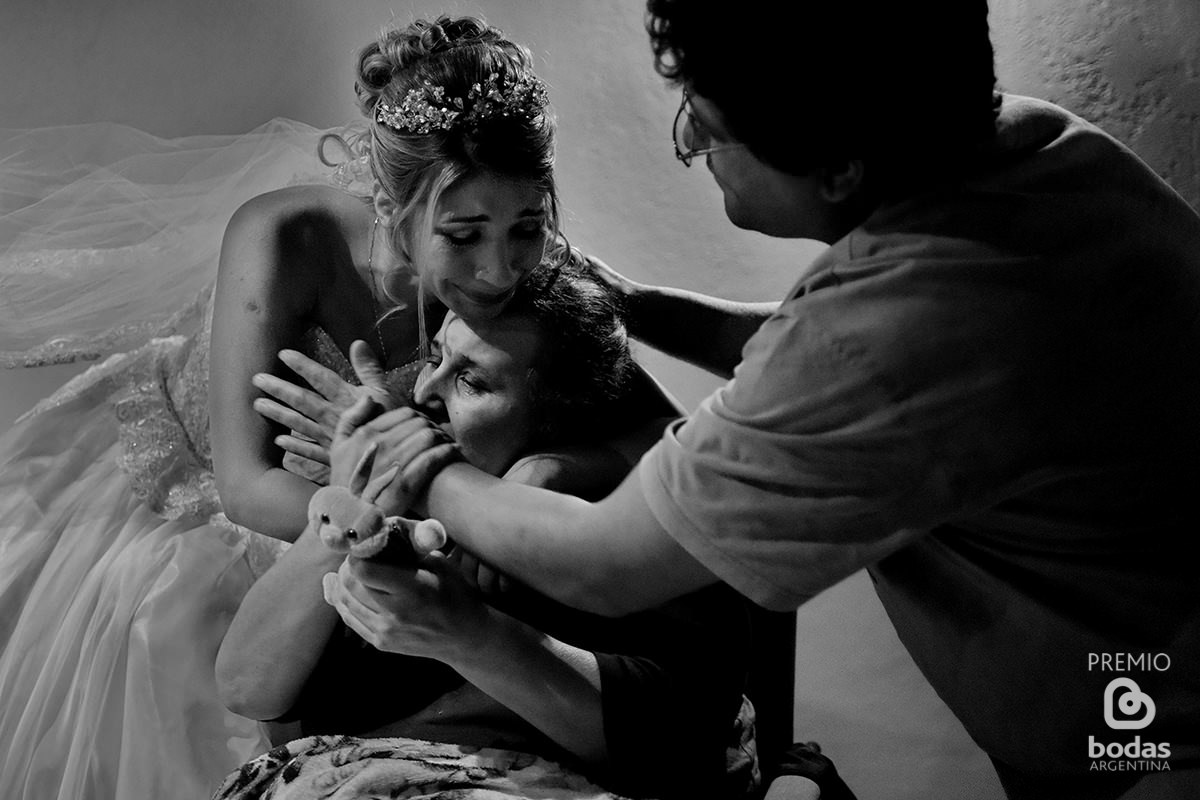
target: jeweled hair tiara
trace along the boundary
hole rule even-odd
[[[473,84],[465,97],[446,97],[444,87],[425,83],[422,87],[409,90],[399,106],[381,102],[376,105],[375,120],[399,132],[425,134],[437,129],[449,130],[455,127],[474,127],[486,120],[498,117],[515,117],[532,118],[543,112],[548,104],[547,94],[543,81],[531,75],[525,75],[518,79],[502,78],[492,72],[484,82]]]

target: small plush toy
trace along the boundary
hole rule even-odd
[[[320,489],[311,497],[308,509],[309,524],[315,526],[322,542],[333,550],[346,553],[356,558],[382,560],[391,563],[414,563],[418,557],[406,529],[415,525],[414,534],[433,550],[445,544],[446,536],[443,526],[436,520],[411,521],[398,516],[387,516],[375,502],[381,493],[397,476],[399,468],[394,466],[373,480],[369,480],[376,449],[371,445],[356,466],[348,487],[327,486]]]

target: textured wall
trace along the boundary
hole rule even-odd
[[[1130,146],[1194,206],[1200,210],[1200,4],[1191,0],[991,0],[991,18],[1000,82],[1006,90],[1052,100],[1102,127]]]

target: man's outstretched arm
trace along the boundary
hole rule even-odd
[[[426,496],[428,515],[443,522],[452,538],[497,569],[567,605],[598,614],[617,616],[652,607],[715,582],[717,578],[697,561],[666,532],[648,507],[635,469],[608,498],[594,502],[497,479],[461,462],[447,466],[432,480]]]
[[[629,332],[635,338],[665,353],[724,378],[732,377],[734,368],[741,360],[742,350],[749,339],[778,307],[779,302],[742,302],[723,299],[687,290],[641,283],[628,279],[598,259],[589,256],[588,263],[596,274],[625,299]]]

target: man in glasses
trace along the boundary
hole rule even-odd
[[[501,570],[571,605],[613,615],[645,609],[720,579],[767,608],[791,609],[861,568],[868,568],[897,632],[932,685],[991,759],[1011,798],[1136,798],[1193,796],[1200,756],[1200,586],[1192,553],[1200,511],[1200,218],[1142,162],[1102,131],[1048,103],[996,93],[985,1],[793,3],[649,0],[648,28],[659,71],[684,91],[674,126],[676,156],[687,166],[702,161],[720,187],[731,223],[776,237],[816,239],[830,244],[778,306],[733,303],[607,276],[628,295],[634,336],[732,380],[668,432],[612,496],[592,504],[497,482],[455,463],[432,479],[426,505],[458,542]]]

